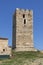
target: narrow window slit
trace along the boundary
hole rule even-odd
[[[23,18],[25,18],[25,14],[23,14]]]
[[[26,19],[24,19],[24,24],[26,24]]]

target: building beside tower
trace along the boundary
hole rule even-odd
[[[0,55],[11,55],[11,49],[8,45],[8,38],[0,38]]]
[[[13,34],[12,41],[12,48],[16,51],[34,51],[36,49],[34,49],[33,36],[33,11],[31,10],[26,9],[22,9],[16,8],[15,13],[13,15],[13,31],[12,36]]]

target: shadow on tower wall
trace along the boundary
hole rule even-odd
[[[12,32],[12,49],[15,49],[16,47],[16,12],[13,16],[13,22],[12,29],[13,27]]]

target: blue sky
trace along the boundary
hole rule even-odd
[[[30,9],[31,10],[32,8],[33,12],[33,29],[34,27],[33,31],[34,29],[33,35],[34,33],[34,47],[40,50],[43,50],[43,0],[0,0],[0,37],[4,37],[9,39],[9,40],[8,44],[11,45],[12,45],[12,24],[13,18],[13,14],[15,10],[15,8],[19,8]]]

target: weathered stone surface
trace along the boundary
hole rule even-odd
[[[10,55],[11,53],[11,49],[8,45],[8,39],[6,38],[0,38],[0,55]]]
[[[33,11],[31,10],[26,10],[17,8],[16,11],[16,12],[13,17],[13,37],[12,42],[13,40],[12,47],[15,48],[16,46],[16,50],[20,51],[24,50],[25,52],[25,50],[28,51],[33,51],[33,46],[34,48],[33,41]],[[24,22],[24,20],[25,20],[25,21]]]

